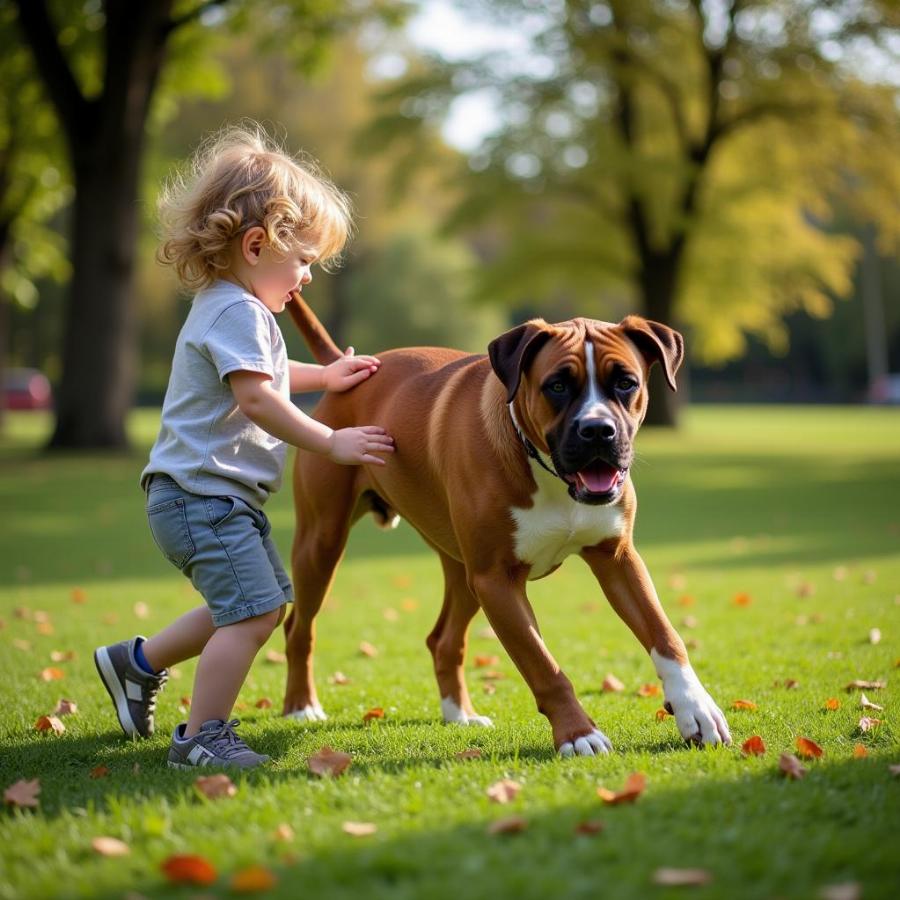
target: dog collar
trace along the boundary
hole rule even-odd
[[[520,426],[517,419],[512,402],[509,402],[508,407],[512,422],[517,434],[522,442],[528,456],[538,462],[538,464],[551,474],[558,478],[566,484],[565,480],[555,470],[555,469],[545,463],[536,447],[526,436]]]

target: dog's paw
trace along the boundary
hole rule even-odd
[[[483,727],[493,727],[493,722],[489,717],[463,711],[450,697],[444,697],[441,702],[441,708],[443,719],[446,724],[453,724]]]
[[[559,748],[559,755],[564,757],[605,755],[613,751],[612,745],[608,737],[596,728],[588,734],[577,738],[573,741],[564,742]]]
[[[287,713],[285,717],[304,722],[315,721],[325,721],[328,717],[321,706],[317,703],[308,705],[300,709]]]
[[[731,744],[732,740],[725,716],[703,686],[690,665],[681,665],[675,661],[654,655],[657,671],[662,679],[666,699],[665,708],[674,715],[679,732],[687,742],[703,745]]]

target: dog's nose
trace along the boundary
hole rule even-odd
[[[586,441],[592,441],[599,440],[603,442],[608,443],[614,440],[617,434],[617,428],[615,422],[611,418],[605,417],[590,417],[582,419],[577,422],[577,430],[579,437]]]

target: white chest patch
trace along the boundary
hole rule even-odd
[[[556,477],[542,469],[534,460],[529,460],[538,488],[532,499],[535,503],[530,509],[513,508],[509,511],[516,524],[515,547],[518,559],[531,565],[530,580],[542,577],[569,556],[579,552],[583,547],[595,545],[605,539],[618,536],[623,532],[624,520],[619,503],[608,506],[592,506],[575,502],[568,494],[565,486]]]

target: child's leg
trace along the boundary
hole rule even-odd
[[[284,606],[270,612],[215,629],[202,650],[196,671],[189,719],[183,737],[190,738],[197,734],[204,722],[215,719],[228,720],[242,686],[257,653],[283,618],[285,610]]]
[[[183,661],[198,656],[216,631],[209,608],[205,605],[196,608],[180,617],[162,631],[142,643],[141,648],[148,663],[157,672]]]

